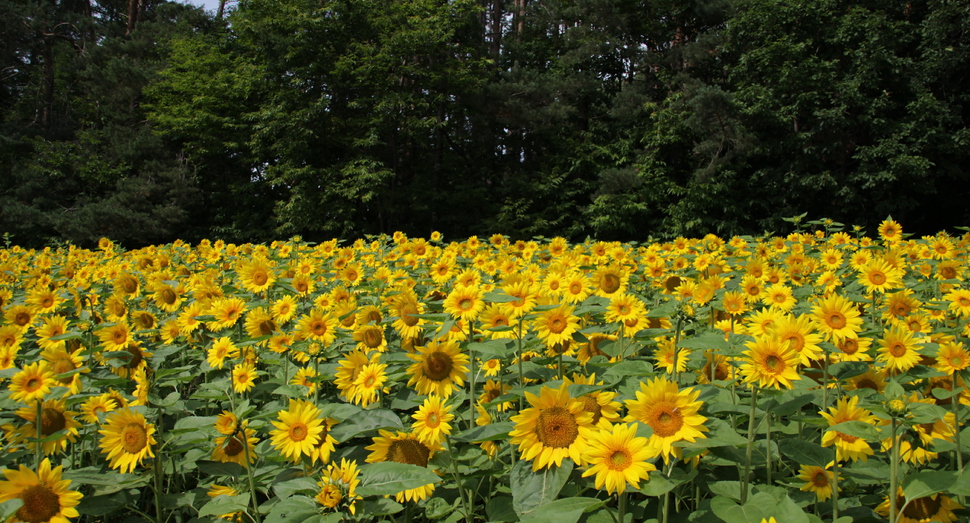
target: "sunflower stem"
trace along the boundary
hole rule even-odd
[[[625,518],[627,506],[627,492],[625,491],[618,495],[618,517],[619,523],[625,523]]]
[[[956,446],[955,451],[956,455],[957,471],[962,473],[963,469],[963,460],[960,430],[959,407],[959,392],[950,398],[951,409],[954,415],[954,442]],[[951,375],[951,391],[957,391],[957,375],[955,373]],[[958,501],[962,504],[964,503],[963,496],[959,494]]]
[[[744,471],[742,479],[742,487],[740,495],[740,500],[742,505],[746,502],[750,479],[750,472],[755,435],[755,419],[757,404],[757,399],[758,387],[753,385],[751,394],[750,409],[748,424],[748,439],[746,449]]]
[[[834,473],[832,485],[833,520],[834,521],[838,519],[838,495],[839,489],[838,484],[839,468],[838,447],[834,445],[835,458],[833,462],[833,473]]]
[[[772,482],[771,437],[771,414],[767,412],[765,416],[766,430],[766,484],[770,486]]]
[[[670,490],[664,493],[662,509],[662,523],[667,523],[669,518],[670,510]],[[665,473],[664,475],[669,479],[672,474],[672,472],[675,462],[672,458],[669,463],[666,464]]]
[[[678,347],[683,320],[683,316],[679,315],[676,326],[673,348],[673,383],[679,383],[678,360]]]
[[[455,460],[453,447],[449,436],[445,434],[445,439],[447,446],[452,467],[452,473],[456,482],[456,486],[459,492],[465,511],[465,518],[468,523],[473,523],[472,501],[470,501],[468,495],[463,487],[457,465],[457,461]]]
[[[241,432],[240,437],[242,440],[244,448],[244,459],[250,491],[250,500],[253,510],[254,517],[257,523],[259,523],[260,519],[257,500],[257,492],[255,486],[254,476],[251,465],[249,462],[250,451],[248,439],[245,426],[241,425]]]
[[[474,428],[475,412],[475,400],[476,379],[475,358],[472,346],[474,340],[473,335],[473,320],[468,320],[468,341],[467,345],[469,353],[470,369],[470,386],[469,409],[468,429],[470,430]]]
[[[523,354],[522,350],[523,342],[522,334],[523,326],[523,320],[520,316],[518,324],[517,345],[518,380],[519,387],[525,388],[523,366]],[[522,395],[520,395],[518,401],[519,404],[518,409],[521,413],[524,405]]]
[[[895,416],[891,417],[891,443],[892,447],[890,465],[890,491],[888,497],[890,513],[889,516],[889,523],[897,523],[897,506],[898,472],[898,460],[899,452],[898,448],[900,443],[897,439],[897,422]]]

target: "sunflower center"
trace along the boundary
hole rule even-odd
[[[564,318],[558,316],[551,319],[548,324],[550,332],[556,334],[560,334],[565,330],[567,323]]]
[[[430,449],[426,446],[418,441],[413,439],[404,439],[393,442],[389,447],[387,454],[388,460],[400,463],[411,464],[426,467],[430,456]]]
[[[945,279],[954,279],[956,276],[956,272],[955,268],[951,267],[944,267],[940,269],[941,276]]]
[[[859,380],[856,384],[856,388],[867,388],[878,391],[878,387],[874,380],[867,378]]]
[[[174,304],[177,300],[177,296],[175,292],[170,288],[164,288],[160,294],[162,300],[165,304],[170,305]]]
[[[681,278],[677,276],[671,276],[666,279],[664,283],[665,289],[669,292],[674,292],[681,284]]]
[[[415,304],[407,303],[400,308],[400,318],[403,323],[409,327],[412,327],[418,324],[419,318],[412,315],[419,313]]]
[[[440,423],[440,418],[437,412],[432,412],[427,415],[425,422],[425,425],[430,428],[437,428]]]
[[[143,360],[143,356],[139,348],[130,346],[127,350],[131,355],[128,363],[124,366],[130,369],[136,369],[141,364]]]
[[[776,374],[784,370],[785,365],[783,360],[776,355],[773,354],[768,356],[765,360],[765,366],[772,372]]]
[[[309,434],[308,428],[305,424],[301,423],[296,423],[290,427],[289,432],[289,436],[291,440],[296,442],[303,441]]]
[[[870,281],[875,285],[882,285],[886,282],[887,278],[885,274],[881,272],[875,272],[870,275]]]
[[[571,282],[568,288],[569,292],[570,293],[576,295],[581,294],[583,289],[582,285],[578,282]]]
[[[629,467],[631,460],[631,456],[625,450],[617,450],[612,453],[607,461],[608,467],[612,470],[624,470]]]
[[[121,283],[121,286],[125,293],[131,294],[137,291],[138,281],[134,278],[129,276],[124,278]]]
[[[965,296],[961,296],[957,298],[957,300],[958,304],[962,307],[966,307],[970,306],[970,297]]]
[[[24,385],[24,389],[29,392],[34,392],[38,390],[42,387],[43,382],[44,381],[36,377],[30,377]]]
[[[380,328],[370,328],[365,331],[363,335],[363,341],[365,345],[369,348],[376,348],[380,346],[383,342],[383,337]]]
[[[69,358],[64,357],[57,360],[52,366],[52,370],[55,375],[66,373],[72,371],[76,368],[73,363]],[[75,377],[70,376],[59,380],[62,384],[68,384],[72,382]]]
[[[949,358],[949,360],[950,364],[954,367],[962,367],[964,362],[963,363],[963,358],[959,356],[953,356]]]
[[[256,286],[261,286],[266,284],[268,280],[268,275],[264,272],[258,271],[253,274],[252,279]]]
[[[329,484],[322,487],[319,498],[324,506],[328,508],[334,508],[342,501],[342,495],[338,486],[333,484]]]
[[[450,375],[454,366],[454,362],[450,356],[442,352],[433,352],[426,357],[425,364],[424,375],[428,378],[434,381],[441,381],[447,379]]]
[[[902,513],[907,517],[917,521],[928,521],[932,518],[939,517],[938,513],[942,503],[938,496],[936,500],[931,497],[924,497],[911,500]],[[905,501],[904,499],[897,498],[897,506],[902,506]]]
[[[648,423],[656,435],[662,438],[674,436],[680,431],[684,424],[682,414],[678,411],[676,406],[667,402],[663,402],[655,406],[653,416],[649,416]]]
[[[905,344],[895,341],[890,344],[888,348],[888,352],[893,356],[897,358],[903,357],[907,351]]]
[[[903,303],[899,303],[894,306],[892,310],[894,315],[898,317],[903,317],[908,315],[911,309],[907,304]]]
[[[845,327],[847,323],[845,316],[840,312],[830,312],[827,318],[827,323],[830,328],[835,329],[841,329]]]
[[[780,338],[782,342],[788,341],[790,344],[790,348],[797,352],[801,352],[805,345],[805,341],[803,336],[799,333],[792,333],[784,335]]]
[[[29,313],[20,312],[16,314],[14,321],[17,325],[22,327],[28,324],[31,318]]]
[[[812,477],[812,482],[814,486],[818,488],[822,488],[827,487],[829,483],[827,475],[823,471],[819,470]]]
[[[233,436],[227,443],[223,450],[226,455],[230,457],[234,457],[240,454],[244,449],[244,447],[238,436]]]
[[[588,394],[581,397],[584,403],[583,410],[592,413],[592,422],[594,425],[602,418],[602,410],[600,405],[596,399],[591,395]]]
[[[61,508],[60,503],[60,498],[51,488],[44,484],[37,484],[29,487],[21,493],[20,498],[24,503],[16,513],[17,519],[29,523],[39,523],[48,521],[60,512]]]
[[[141,424],[135,423],[129,423],[122,429],[121,434],[122,445],[125,451],[130,454],[136,454],[140,452],[147,446],[148,436],[146,429]]]
[[[851,355],[857,352],[859,348],[858,340],[848,338],[839,346],[840,350],[846,354]]]
[[[328,329],[326,323],[322,321],[316,321],[311,324],[311,331],[317,336],[322,336],[326,334]]]
[[[64,413],[58,409],[54,408],[44,408],[41,417],[41,432],[43,436],[49,436],[65,428],[67,423]]]
[[[579,434],[578,425],[573,415],[563,407],[555,406],[542,410],[536,423],[535,431],[540,442],[546,447],[561,448],[569,447],[577,438]]]
[[[837,432],[837,435],[841,440],[851,444],[858,440],[858,437],[853,436],[839,432]],[[848,420],[843,420],[846,421],[850,421]]]

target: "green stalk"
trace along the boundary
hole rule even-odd
[[[475,412],[475,405],[476,399],[475,395],[476,383],[475,357],[472,348],[472,344],[474,340],[473,335],[473,321],[469,319],[468,326],[468,340],[467,345],[469,353],[470,367],[470,386],[469,409],[468,429],[470,430],[474,428]]]
[[[248,440],[245,427],[240,420],[238,429],[241,433],[240,435],[243,442],[244,450],[244,460],[246,464],[245,466],[247,474],[251,497],[251,503],[254,513],[254,519],[259,523],[260,519],[259,510],[258,512],[257,494],[252,467],[248,460],[250,452]]]
[[[523,340],[522,332],[523,328],[523,319],[519,317],[517,340],[518,382],[519,386],[523,388],[525,387],[523,367],[523,354],[522,350]],[[518,402],[519,404],[519,410],[520,412],[524,409],[523,399],[523,395],[520,395]]]
[[[678,318],[676,326],[673,350],[673,383],[679,383],[678,360],[678,347],[683,320],[682,316],[678,315]]]
[[[662,523],[667,523],[669,519],[670,507],[670,490],[664,493],[663,504]],[[671,459],[667,465],[665,471],[665,476],[669,479],[672,474],[672,471],[675,463],[675,459]]]
[[[833,465],[833,471],[834,475],[833,480],[833,491],[832,495],[833,513],[833,521],[838,520],[838,502],[839,488],[838,484],[839,468],[838,447],[834,445],[835,458]]]
[[[619,523],[625,523],[625,517],[627,506],[627,492],[625,491],[618,495],[618,517]]]
[[[765,417],[766,427],[766,475],[767,473],[766,484],[770,486],[772,483],[772,472],[771,449],[771,424],[770,426],[771,417],[771,413],[766,413]]]
[[[750,481],[750,472],[756,428],[755,423],[755,419],[757,403],[757,395],[758,389],[755,385],[752,389],[750,407],[748,430],[748,439],[746,449],[744,472],[742,477],[741,501],[742,506],[746,502],[748,489]]]
[[[460,475],[457,466],[457,462],[454,458],[454,454],[453,447],[450,440],[450,437],[446,435],[445,438],[446,444],[449,452],[453,476],[456,482],[456,486],[459,492],[465,510],[465,514],[467,523],[473,523],[474,518],[473,517],[472,506],[473,500],[469,500],[470,496],[465,491],[462,485]]]
[[[889,523],[897,523],[897,501],[898,479],[899,442],[897,439],[897,422],[894,415],[891,419],[891,442],[892,446],[890,468],[890,491],[888,495],[890,512]]]
[[[954,438],[957,468],[958,472],[962,473],[963,469],[963,461],[960,430],[959,407],[959,394],[950,397],[951,409],[954,415]],[[955,392],[957,389],[957,377],[955,373],[951,376],[952,383],[951,390]],[[962,494],[958,496],[958,501],[964,505],[964,497]]]

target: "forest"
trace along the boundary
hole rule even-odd
[[[70,244],[91,247],[103,236],[130,248],[173,241],[263,242],[299,235],[307,242],[399,232],[424,237],[437,230],[447,239],[499,233],[516,240],[543,237],[636,241],[684,236],[787,233],[790,217],[824,218],[870,229],[890,216],[918,235],[970,224],[970,1],[966,0],[375,0],[238,0],[217,13],[165,0],[0,0],[0,231],[7,242],[32,247]]]

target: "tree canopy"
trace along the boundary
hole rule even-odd
[[[554,236],[627,240],[711,233],[727,235],[783,230],[783,219],[801,213],[872,227],[889,215],[924,233],[969,223],[970,0],[937,1],[625,0],[238,0],[222,16],[165,0],[0,0],[0,170],[0,229],[25,246],[67,241],[88,246],[102,236],[134,246],[180,238],[261,241],[298,234],[310,240],[402,231],[423,236],[436,229],[449,237],[499,233],[515,238]]]

